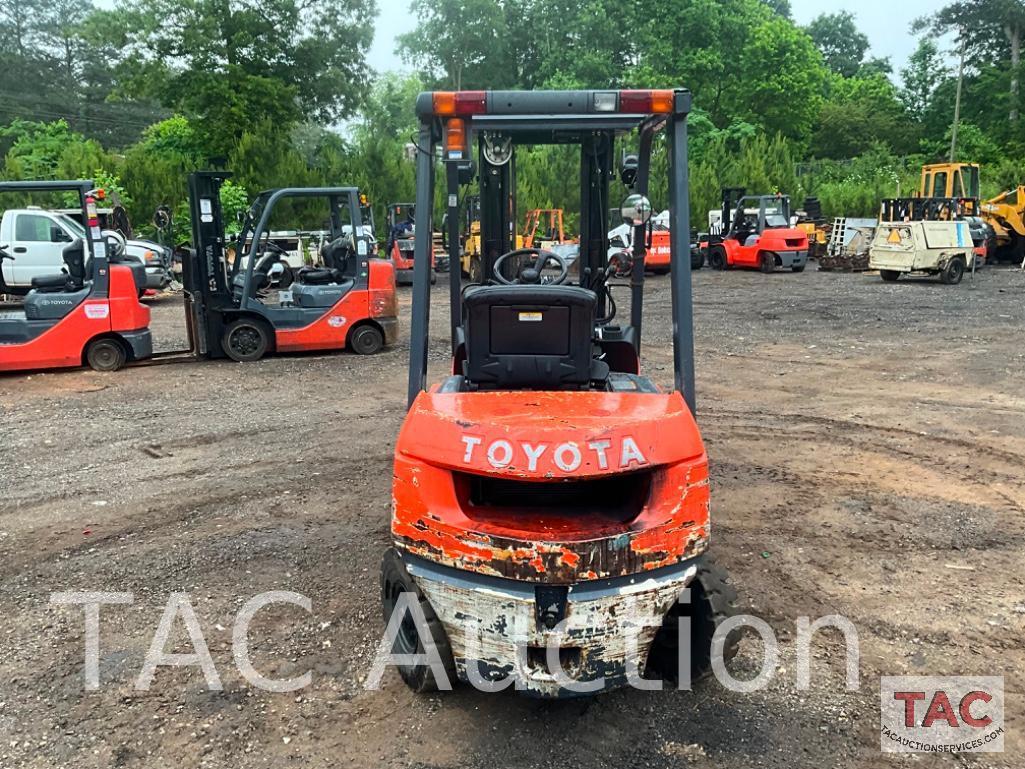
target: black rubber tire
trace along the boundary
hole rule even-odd
[[[736,591],[728,581],[727,572],[715,562],[714,557],[707,553],[700,558],[697,575],[690,586],[690,603],[678,603],[672,607],[663,620],[663,625],[656,634],[648,657],[646,675],[675,683],[679,681],[678,650],[678,618],[690,617],[691,681],[696,682],[711,675],[711,642],[716,629],[735,613]],[[732,631],[727,638],[723,651],[723,660],[727,663],[737,655],[740,634]]]
[[[880,276],[883,281],[890,282],[894,282],[898,280],[901,274],[899,271],[891,270],[880,270]]]
[[[117,371],[124,367],[128,357],[125,347],[119,340],[111,338],[96,339],[88,345],[85,355],[87,364],[94,370],[100,372],[112,372]]]
[[[283,271],[278,281],[277,288],[280,290],[286,290],[294,283],[295,277],[293,270],[289,265],[282,263]]]
[[[653,274],[658,276],[662,276],[666,275],[670,273],[671,269],[667,267],[663,268],[655,268],[651,270]]]
[[[801,264],[803,265],[796,265],[792,266],[792,272],[796,273],[800,273],[804,271],[806,265]]]
[[[713,246],[709,249],[708,258],[709,266],[713,269],[721,271],[728,269],[728,263],[726,251],[721,245]]]
[[[468,278],[470,283],[477,284],[481,284],[483,281],[483,269],[481,259],[477,256],[472,256],[470,262]]]
[[[402,592],[414,592],[431,633],[433,642],[442,661],[450,683],[454,686],[457,681],[453,654],[443,626],[427,599],[409,576],[396,549],[392,547],[385,552],[381,568],[381,591],[383,618],[386,626],[391,617],[397,597]],[[397,668],[401,678],[412,691],[419,693],[438,691],[438,683],[429,665],[401,666]],[[394,649],[394,653],[425,654],[424,642],[411,619],[407,616],[404,620]]]
[[[430,274],[430,285],[435,285],[437,280],[437,272],[433,267]]]
[[[254,362],[263,357],[270,345],[269,332],[265,324],[251,318],[240,318],[229,324],[222,337],[222,347],[226,355],[232,360],[239,362]]]
[[[347,345],[354,353],[362,355],[371,355],[380,352],[384,346],[384,336],[377,327],[367,324],[355,327],[350,333]]]
[[[955,257],[950,259],[940,274],[940,278],[941,282],[947,285],[956,285],[960,283],[963,277],[966,267],[965,260],[961,257]]]
[[[759,268],[762,273],[771,273],[775,271],[776,264],[775,263],[775,255],[770,252],[762,252],[759,263]]]
[[[705,259],[705,255],[699,248],[691,252],[691,270],[699,270],[704,267]]]

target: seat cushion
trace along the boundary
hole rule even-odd
[[[339,281],[341,277],[338,270],[326,268],[307,268],[303,267],[297,274],[297,279],[299,283],[310,285],[321,285]]]
[[[69,275],[64,272],[59,274],[55,274],[36,276],[31,279],[31,288],[45,292],[56,291],[62,291],[68,283],[70,279]]]

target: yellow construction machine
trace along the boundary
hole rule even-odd
[[[986,261],[1005,261],[1022,262],[1025,258],[1025,186],[1018,186],[991,199],[982,201],[977,212],[992,229],[994,234],[994,243]],[[980,199],[980,165],[971,163],[943,163],[923,166],[918,197]]]

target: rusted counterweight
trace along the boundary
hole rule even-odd
[[[564,584],[636,574],[679,563],[702,553],[708,544],[708,463],[694,420],[679,393],[492,393],[452,394],[424,392],[411,410],[396,447],[392,533],[398,547],[427,560],[475,573],[546,584]]]

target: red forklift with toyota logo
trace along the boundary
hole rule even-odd
[[[735,637],[712,637],[731,612],[735,594],[709,553],[709,463],[695,417],[686,125],[691,99],[688,90],[586,91],[427,92],[417,98],[418,135],[417,200],[408,411],[394,450],[392,544],[384,556],[381,577],[383,611],[402,680],[418,693],[442,687],[453,677],[490,690],[509,687],[540,698],[578,696],[627,684],[633,675],[688,682],[708,671],[715,648],[728,660],[736,651]],[[541,144],[577,145],[580,153],[580,255],[571,268],[559,254],[539,247],[515,248],[513,220],[517,147]],[[463,287],[456,269],[449,276],[452,372],[428,386],[431,228],[435,151],[440,144],[445,169],[448,241],[458,243],[460,186],[479,181],[482,271],[480,282]],[[647,196],[653,139],[662,131],[668,136],[674,385],[666,390],[641,371],[641,345],[646,224],[652,213]],[[608,256],[608,201],[617,142],[638,141],[638,166],[620,215],[635,231],[630,283],[616,284]],[[629,317],[620,317],[616,296],[630,293]],[[477,166],[467,162],[476,144]]]
[[[122,262],[124,242],[114,238],[105,238],[101,233],[97,213],[97,191],[92,180],[0,182],[0,192],[35,193],[76,193],[86,227],[84,237],[74,239],[63,247],[64,270],[60,273],[34,277],[21,309],[0,312],[0,371],[32,370],[88,366],[98,371],[116,371],[131,361],[139,361],[151,357],[150,309],[138,301],[144,274],[143,265]],[[6,244],[0,244],[0,261],[16,261],[17,254],[8,253]],[[0,269],[0,294],[6,293],[3,276]]]
[[[190,174],[189,189],[194,248],[182,266],[188,331],[193,355],[247,362],[258,360],[269,352],[283,353],[349,349],[359,354],[374,354],[397,337],[397,312],[394,270],[387,261],[370,258],[370,237],[362,226],[359,191],[354,187],[284,188],[261,192],[244,217],[230,257],[219,191],[229,172],[211,171]],[[280,207],[323,204],[327,202],[329,235],[316,257],[317,263],[299,268],[288,286],[274,291],[273,276],[290,254],[269,240],[273,212]]]
[[[385,252],[393,264],[398,285],[411,285],[413,281],[414,253],[415,205],[411,203],[393,203],[388,205],[386,217],[388,233],[385,245]],[[431,272],[430,280],[433,285],[436,281],[436,267],[433,243],[430,253]]]
[[[726,270],[735,267],[755,268],[764,273],[772,273],[779,267],[798,273],[805,269],[809,253],[808,233],[791,224],[790,198],[783,194],[751,196],[742,188],[724,188],[719,232],[708,235],[699,245],[699,251],[705,256],[710,267],[717,270]]]

